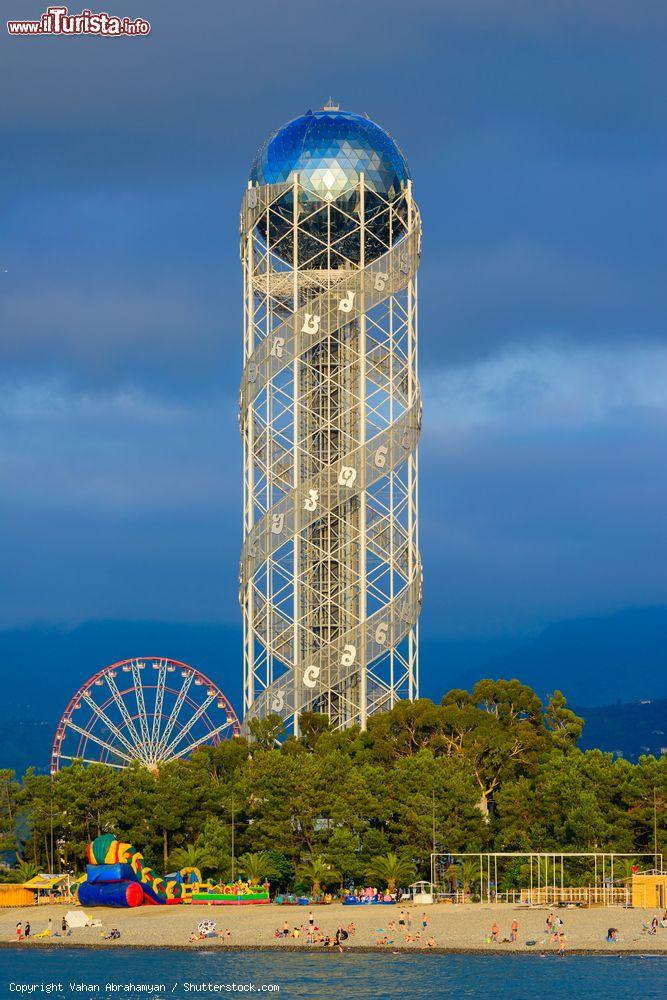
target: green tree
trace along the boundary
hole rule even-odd
[[[360,856],[361,847],[359,835],[350,830],[343,827],[337,827],[330,836],[324,852],[324,857],[327,863],[335,870],[340,872],[342,881],[350,878],[357,880],[363,874],[364,866]]]
[[[198,836],[196,842],[197,847],[206,851],[212,862],[212,870],[226,877],[231,871],[231,824],[215,816],[208,816],[204,823],[202,832]]]
[[[547,728],[555,745],[565,750],[576,746],[581,736],[584,724],[584,720],[567,707],[567,701],[561,691],[555,690],[548,703],[544,713]]]
[[[460,861],[449,866],[445,873],[445,878],[450,881],[453,885],[459,887],[465,895],[470,895],[481,880],[481,873],[480,862],[474,858],[468,857],[464,857]]]
[[[155,778],[155,789],[148,802],[149,810],[147,814],[155,829],[162,833],[163,863],[167,868],[173,847],[189,838],[195,839],[202,825],[202,812],[207,798],[206,791],[197,783],[195,771],[186,763],[175,761],[161,766]]]
[[[413,862],[407,857],[401,857],[391,852],[386,855],[373,858],[366,869],[366,877],[372,881],[376,881],[385,885],[390,893],[395,892],[398,884],[406,886],[414,881],[417,876],[417,869]]]
[[[322,714],[311,712],[304,712],[299,717],[299,727],[300,739],[304,746],[310,750],[314,749],[322,736],[326,733],[331,731],[331,726],[328,717]]]
[[[254,744],[263,749],[268,750],[274,748],[280,738],[284,733],[284,722],[281,716],[277,714],[272,714],[263,719],[255,718],[251,719],[248,724],[249,733]]]
[[[215,859],[211,853],[203,846],[194,844],[187,844],[174,850],[169,857],[169,865],[171,869],[176,871],[188,868],[197,868],[201,873],[210,872],[215,869]]]
[[[258,884],[274,877],[277,873],[275,862],[270,852],[266,851],[252,853],[248,852],[241,855],[238,859],[238,869],[248,880],[252,884]]]
[[[504,781],[534,768],[548,745],[548,740],[539,697],[530,688],[516,680],[484,680],[478,681],[470,695],[463,691],[451,691],[441,701],[444,726],[444,740],[448,754],[461,754],[472,766],[480,794],[479,807],[484,816],[488,816],[490,802]]]
[[[411,757],[425,748],[438,749],[443,743],[443,715],[430,699],[419,699],[414,701],[401,700],[391,711],[371,717],[368,721],[368,732],[374,752],[381,760],[388,762],[398,758]]]
[[[434,837],[437,849],[453,851],[479,846],[489,835],[478,807],[479,793],[473,769],[463,757],[436,757],[430,749],[424,749],[410,758],[400,759],[384,773],[384,802],[389,811],[387,826],[393,847],[399,854],[408,853],[425,869],[429,867]]]
[[[33,878],[39,873],[39,869],[35,864],[28,862],[22,862],[18,867],[12,870],[11,875],[11,881],[18,884],[23,884],[30,881]]]
[[[16,834],[18,816],[21,805],[22,795],[21,784],[16,781],[16,775],[13,770],[5,769],[0,769],[0,851],[14,851],[18,859],[21,860],[21,846]]]
[[[331,865],[321,856],[315,856],[298,868],[297,873],[298,878],[307,884],[311,886],[313,895],[317,896],[320,892],[322,887],[328,887],[333,885],[340,880],[340,872]]]

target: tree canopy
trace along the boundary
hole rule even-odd
[[[332,732],[325,718],[310,713],[303,721],[300,738],[284,737],[278,716],[251,727],[250,736],[199,749],[190,758],[166,764],[155,774],[136,764],[124,770],[76,763],[52,777],[30,770],[19,779],[11,770],[0,770],[0,847],[15,851],[18,860],[42,869],[82,871],[88,842],[106,831],[136,845],[155,868],[164,872],[185,861],[225,880],[240,872],[283,889],[297,884],[360,884],[381,858],[404,862],[403,878],[430,874],[430,851],[455,852],[495,850],[653,852],[655,815],[659,851],[667,845],[667,758],[642,757],[636,765],[596,750],[583,752],[576,746],[583,725],[557,690],[544,707],[534,691],[517,681],[481,680],[470,691],[452,690],[437,704],[427,699],[399,703],[392,711],[370,718],[367,731]],[[470,881],[462,869],[454,880]]]

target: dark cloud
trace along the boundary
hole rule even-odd
[[[409,155],[425,226],[421,292],[422,370],[428,374],[422,488],[427,584],[423,632],[480,635],[532,627],[548,618],[666,598],[657,560],[666,495],[664,401],[651,373],[663,372],[665,232],[666,73],[661,38],[667,7],[651,2],[417,1],[408,17],[387,2],[218,4],[123,0],[118,9],[153,21],[149,39],[1,39],[3,156],[0,162],[0,363],[2,367],[0,521],[4,558],[3,623],[119,616],[239,622],[235,591],[240,529],[240,445],[234,412],[241,361],[241,282],[237,242],[239,200],[253,152],[270,130],[331,94],[347,107],[367,112],[392,131]],[[16,16],[38,15],[44,5],[22,0]]]

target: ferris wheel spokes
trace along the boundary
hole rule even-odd
[[[122,768],[135,761],[153,770],[166,761],[183,758],[199,747],[208,744],[217,745],[224,736],[240,735],[239,721],[230,704],[218,687],[203,674],[186,664],[165,658],[148,657],[122,661],[101,670],[82,686],[70,700],[56,731],[52,748],[51,772],[56,773],[63,763],[79,760],[85,763],[108,763],[111,767]],[[127,683],[119,684],[117,677],[119,670],[127,675]],[[220,722],[215,713],[215,705],[224,712],[224,720]],[[88,710],[75,720],[75,711],[84,707]]]
[[[112,721],[104,710],[96,704],[88,691],[83,693],[83,698],[86,703],[97,716],[109,729],[120,743],[122,743],[131,754],[133,753],[133,746],[116,725]]]
[[[131,733],[135,748],[140,742],[140,738],[135,726],[116,683],[115,679],[116,675],[115,671],[111,670],[105,673],[104,677],[127,728]]]
[[[210,742],[210,738],[219,735],[227,729],[229,728],[229,723],[226,722],[214,730],[206,737],[202,737],[173,755],[171,759],[175,760],[179,759],[203,745],[207,742]]]
[[[186,736],[212,703],[215,698],[215,693],[211,694],[210,691],[205,701],[197,710],[187,723],[183,726],[174,740],[167,746],[166,754],[170,757],[175,748],[181,741]]]
[[[123,753],[117,748],[112,746],[108,743],[90,732],[77,725],[70,720],[67,724],[69,728],[86,738],[86,740],[91,740],[98,745],[110,753],[123,759],[129,764],[132,758]]]
[[[61,754],[59,758],[63,761],[68,761],[71,763],[80,762],[86,764],[99,764],[100,761],[84,757]],[[105,766],[108,766],[118,770],[125,770],[128,764],[120,764],[109,761],[105,761]]]
[[[179,714],[194,679],[194,674],[187,674],[183,684],[179,692],[175,703],[157,747],[157,754],[163,754],[166,750],[169,739],[174,728]]]
[[[150,752],[150,739],[141,673],[145,667],[144,663],[138,660],[131,661],[131,669],[135,687],[134,688],[136,702],[141,733],[141,737],[144,750],[144,754],[148,757]]]
[[[155,707],[150,743],[153,756],[157,750],[164,699],[168,662],[165,660],[161,660],[157,668],[154,663],[154,669],[158,669],[158,673],[157,688],[155,700]]]

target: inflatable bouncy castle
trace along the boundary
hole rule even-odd
[[[268,904],[270,900],[268,882],[261,886],[242,881],[238,881],[231,884],[216,886],[209,884],[195,887],[192,892],[192,904],[218,905],[231,905]]]
[[[132,907],[144,904],[179,904],[191,902],[192,886],[201,883],[201,874],[195,869],[187,869],[168,879],[158,876],[145,862],[141,853],[132,845],[119,842],[109,833],[95,839],[88,847],[86,877],[78,886],[78,902],[85,907],[98,906]]]

